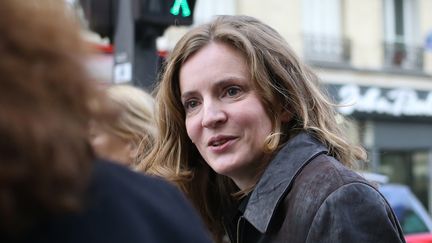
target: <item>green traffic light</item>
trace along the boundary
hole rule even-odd
[[[191,15],[191,11],[187,2],[187,0],[175,0],[174,4],[173,5],[170,10],[170,13],[177,16],[180,12],[180,7],[182,10],[182,15],[183,17],[187,17]]]

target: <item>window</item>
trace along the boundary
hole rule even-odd
[[[428,198],[429,200],[428,191],[429,180],[428,169],[428,155],[427,151],[409,151],[387,150],[383,150],[380,159],[381,163],[379,172],[388,176],[389,176],[390,182],[408,185],[426,208],[428,208]]]
[[[303,17],[302,22],[303,22],[305,58],[310,61],[341,63],[347,61],[349,58],[349,42],[342,37],[341,10],[341,0],[303,0],[302,3]]]
[[[418,28],[419,24],[418,17],[418,4],[417,0],[384,0],[384,15],[385,19],[384,24],[385,33],[384,50],[384,64],[386,67],[416,70],[421,70],[423,65],[423,50]]]

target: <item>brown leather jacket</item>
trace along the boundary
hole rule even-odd
[[[242,202],[234,215],[225,221],[226,229],[232,243],[275,242],[290,242],[294,243],[313,242],[327,242],[331,243],[342,242],[352,243],[379,242],[405,242],[400,226],[391,208],[381,194],[363,178],[356,173],[348,169],[333,157],[327,155],[327,148],[307,133],[301,133],[289,141],[278,153],[268,166],[253,192]]]

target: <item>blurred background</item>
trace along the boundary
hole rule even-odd
[[[210,20],[214,15],[227,14],[242,14],[257,17],[280,32],[300,57],[314,69],[322,79],[322,85],[340,106],[340,120],[348,119],[352,121],[349,128],[351,138],[368,149],[369,161],[362,165],[362,170],[384,175],[386,183],[394,183],[406,185],[430,213],[432,208],[432,0],[219,0],[68,0],[70,5],[81,20],[87,37],[101,51],[89,63],[93,72],[108,82],[117,83],[128,82],[148,90],[153,89],[161,64],[179,39],[190,27]]]

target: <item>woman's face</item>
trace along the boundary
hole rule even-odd
[[[127,166],[132,164],[134,156],[133,155],[134,152],[132,144],[128,141],[113,134],[104,129],[94,124],[91,127],[91,136],[90,141],[93,148],[98,157],[104,158]]]
[[[218,173],[230,177],[242,189],[252,186],[255,182],[256,177],[261,164],[266,162],[266,157],[263,151],[265,140],[272,131],[272,123],[263,106],[256,91],[253,87],[246,60],[240,52],[227,45],[219,43],[211,43],[189,58],[182,66],[180,72],[180,84],[181,98],[186,114],[185,124],[188,135],[197,148],[201,155],[213,170]]]

